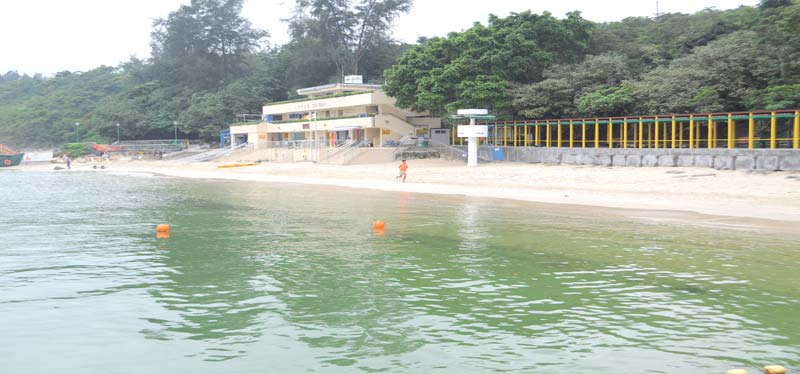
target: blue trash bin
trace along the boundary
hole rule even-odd
[[[504,161],[504,153],[503,148],[497,147],[496,146],[493,150],[493,157],[494,161]]]

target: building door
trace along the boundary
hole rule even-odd
[[[335,132],[336,136],[336,141],[337,145],[346,142],[349,138],[350,140],[349,131],[345,130],[341,131],[337,131]]]

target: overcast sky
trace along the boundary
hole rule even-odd
[[[191,0],[6,0],[0,13],[0,73],[15,69],[21,73],[43,73],[47,75],[66,70],[84,71],[103,65],[115,66],[134,55],[140,58],[148,57],[151,26],[154,19],[165,17],[182,4],[188,4]],[[549,11],[559,18],[571,10],[580,10],[585,18],[598,22],[619,20],[631,16],[653,16],[656,11],[656,0],[562,0],[558,1],[528,0],[416,0],[412,11],[400,18],[396,25],[395,38],[408,42],[415,42],[419,36],[442,36],[451,31],[460,31],[470,27],[476,20],[485,23],[489,13],[502,16],[530,9],[537,13]],[[243,15],[249,19],[255,27],[269,30],[271,45],[284,44],[288,39],[286,24],[281,21],[290,15],[294,0],[245,0]],[[659,0],[660,12],[694,12],[710,7],[725,9],[757,4],[759,0]]]

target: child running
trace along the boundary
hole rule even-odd
[[[399,166],[399,175],[395,178],[398,179],[402,178],[403,183],[404,182],[406,181],[408,165],[406,162],[406,160],[402,160],[402,162]]]

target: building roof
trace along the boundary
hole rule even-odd
[[[330,84],[298,89],[297,92],[300,95],[307,95],[320,94],[326,92],[330,92],[351,90],[355,91],[378,90],[382,89],[382,85],[372,84],[341,83],[334,83]]]

